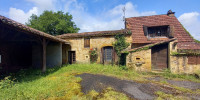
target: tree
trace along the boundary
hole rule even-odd
[[[39,16],[38,16],[34,14],[32,15],[26,24],[28,26],[39,30],[52,35],[59,35],[67,33],[76,33],[80,30],[75,24],[72,20],[72,15],[68,14],[70,13],[65,13],[61,11],[56,12],[50,11],[45,11]]]

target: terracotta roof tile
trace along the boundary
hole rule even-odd
[[[192,42],[179,42],[177,45],[177,49],[183,49],[187,50],[190,49],[195,50],[200,49],[200,43]]]
[[[17,29],[25,31],[26,33],[40,36],[44,37],[53,41],[61,42],[66,43],[68,43],[66,41],[51,35],[35,29],[27,26],[15,21],[0,15],[0,23],[8,25]]]
[[[123,30],[119,30],[105,31],[101,31],[91,32],[77,33],[69,33],[61,35],[56,36],[63,39],[71,38],[75,38],[86,37],[95,37],[106,36],[110,36],[114,35],[119,34],[131,35],[131,31],[124,29]]]
[[[194,41],[192,37],[190,37],[190,36],[184,29],[181,24],[176,17],[172,16],[164,15],[155,15],[151,16],[147,16],[137,17],[126,18],[126,25],[127,29],[131,30],[132,32],[132,37],[133,41],[131,42],[136,43],[150,43],[155,41],[153,40],[148,40],[146,36],[144,35],[143,26],[143,25],[148,26],[161,26],[166,25],[173,26],[174,28],[174,38],[177,38],[178,42],[192,42]]]
[[[175,38],[171,38],[173,39],[164,40],[154,43],[145,45],[143,46],[131,49],[122,51],[123,52],[127,52],[125,51],[132,52],[133,52],[139,49],[141,49],[147,47],[151,47],[162,44],[170,42],[176,40]]]

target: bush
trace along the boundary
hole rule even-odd
[[[11,76],[8,76],[6,77],[2,80],[0,82],[0,89],[7,88],[9,88],[13,86],[14,84],[14,80],[11,79]]]
[[[91,63],[95,63],[96,62],[98,57],[97,52],[98,51],[94,48],[91,48],[89,52],[90,56],[90,61]]]

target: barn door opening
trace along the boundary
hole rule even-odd
[[[70,52],[67,52],[71,50],[71,46],[67,44],[63,44],[62,47],[62,64],[66,64],[70,62],[68,60],[69,58],[68,53]]]
[[[69,61],[68,59],[69,63],[70,64],[74,64],[76,61],[76,55],[75,51],[68,51],[68,55],[69,53],[68,57]]]
[[[111,46],[106,46],[108,47],[104,47],[103,50],[103,63],[106,64],[112,64],[113,62],[113,47]]]
[[[167,43],[165,44],[164,44],[152,47],[152,52],[151,50],[152,57],[151,55],[152,65],[152,70],[161,70],[169,68],[168,67],[168,43]]]

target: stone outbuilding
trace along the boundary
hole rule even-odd
[[[169,10],[167,14],[161,15],[146,16],[126,18],[126,29],[131,30],[132,34],[132,42],[131,49],[129,50],[124,51],[124,53],[128,51],[127,61],[126,63],[127,67],[137,70],[144,71],[162,70],[166,69],[170,69],[171,72],[176,73],[193,73],[196,71],[200,70],[200,44],[196,42],[196,41],[185,29],[174,15],[175,13],[170,10]]]
[[[91,63],[90,58],[91,57],[89,53],[90,53],[91,50],[95,50],[97,53],[97,58],[95,62],[95,63],[108,64],[114,64],[118,62],[118,58],[115,51],[113,47],[113,43],[116,41],[115,36],[118,34],[122,34],[125,36],[126,42],[130,43],[132,40],[130,31],[125,29],[123,30],[104,31],[91,32],[77,33],[69,33],[57,36],[58,37],[67,41],[71,44],[68,48],[66,52],[67,56],[68,55],[67,59],[63,59],[67,62],[71,64],[74,63]],[[131,47],[129,46],[128,48],[130,49]]]
[[[90,49],[96,49],[98,57],[97,59],[97,63],[107,64],[114,63],[118,62],[118,59],[114,49],[113,48],[113,42],[116,41],[114,37],[118,34],[124,34],[127,42],[131,44],[129,47],[122,52],[122,58],[119,60],[123,60],[127,63],[124,64],[129,68],[141,71],[161,71],[166,69],[170,69],[174,73],[193,73],[198,70],[200,70],[200,44],[196,42],[196,40],[188,33],[175,16],[175,13],[170,10],[166,14],[160,15],[146,16],[126,18],[125,21],[125,30],[105,31],[91,32],[67,34],[56,36],[67,41],[71,44],[65,53],[65,54],[69,56],[62,60],[64,60],[69,63],[90,63]]]

